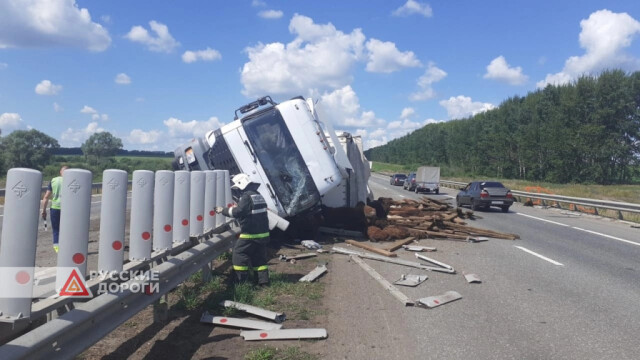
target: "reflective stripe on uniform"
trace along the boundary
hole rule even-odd
[[[254,234],[240,234],[240,236],[239,237],[243,239],[257,239],[262,238],[269,237],[269,232],[264,232],[266,233]]]
[[[233,265],[233,269],[237,271],[248,271],[249,269],[249,267],[247,266],[243,266]]]
[[[264,271],[268,270],[268,265],[261,265],[263,266],[254,267],[253,270],[258,271]]]
[[[235,207],[230,207],[228,213],[229,213],[229,217],[233,217],[232,213],[234,208]]]
[[[251,213],[252,214],[257,214],[266,212],[268,210],[265,208],[261,208],[263,209],[252,210]]]

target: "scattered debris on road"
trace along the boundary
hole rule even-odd
[[[359,256],[355,255],[350,255],[350,259],[356,263],[362,268],[377,281],[387,290],[402,303],[406,306],[413,306],[415,302],[411,300],[388,281],[362,260]]]
[[[462,298],[462,297],[458,292],[454,291],[448,291],[441,295],[428,297],[424,298],[418,300],[419,303],[429,308],[433,308]]]
[[[282,324],[273,323],[262,321],[238,318],[228,317],[213,316],[207,312],[204,312],[199,322],[208,323],[218,325],[242,328],[243,329],[268,330],[276,330],[281,328]]]
[[[286,320],[286,315],[283,313],[275,312],[254,306],[232,301],[227,300],[221,303],[221,305],[227,308],[234,308],[238,310],[243,311],[256,316],[272,320],[278,323],[280,323]]]
[[[323,274],[328,271],[326,264],[324,264],[318,266],[306,275],[299,280],[299,282],[312,282],[314,281]]]
[[[337,247],[333,247],[332,250],[333,252],[346,255],[356,255],[363,258],[401,265],[420,269],[424,270],[451,273],[450,270],[438,267],[427,266],[419,263],[395,258],[390,258],[379,255],[350,250],[343,248]]]
[[[423,255],[417,254],[416,252],[415,257],[420,259],[431,263],[437,265],[441,267],[453,271],[451,272],[455,272],[455,271],[452,266],[449,265],[436,260]]]
[[[425,275],[416,275],[410,274],[408,275],[402,274],[400,279],[394,282],[395,285],[399,285],[406,286],[415,287],[419,285],[423,282],[427,280],[429,278]]]
[[[292,256],[288,256],[281,254],[278,258],[282,261],[286,261],[294,263],[298,260],[317,256],[317,253],[304,253],[306,254],[301,254]]]
[[[438,250],[434,247],[417,246],[413,245],[404,245],[402,246],[406,251],[419,252],[434,252]]]
[[[464,274],[464,276],[468,283],[480,283],[482,282],[478,276],[479,275],[473,274]]]
[[[391,252],[384,249],[377,248],[373,246],[353,240],[345,240],[346,243],[369,251],[378,254],[389,257],[397,257],[397,254]]]

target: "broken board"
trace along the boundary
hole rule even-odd
[[[306,275],[299,280],[299,282],[312,282],[326,272],[327,272],[327,268],[326,265],[319,265],[314,269]]]
[[[454,291],[448,291],[441,295],[428,297],[424,298],[418,300],[419,303],[429,308],[433,308],[462,298],[462,297],[458,292]]]
[[[218,325],[236,327],[245,329],[268,330],[276,330],[281,328],[282,324],[271,323],[267,322],[247,319],[234,318],[230,317],[224,317],[214,316],[206,312],[201,316],[200,322],[213,324]]]
[[[394,282],[395,285],[398,285],[414,287],[417,286],[428,279],[429,278],[425,275],[411,275],[413,274],[405,275],[403,274],[400,279]]]
[[[482,282],[478,275],[474,274],[464,274],[464,276],[468,283],[480,283]]]
[[[327,337],[327,333],[326,329],[320,328],[309,328],[307,329],[288,329],[257,331],[241,331],[240,334],[244,339],[245,341],[268,340],[285,340],[290,339],[294,340],[299,339],[323,339]]]

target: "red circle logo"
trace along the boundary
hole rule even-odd
[[[30,274],[25,271],[20,271],[16,273],[15,278],[18,283],[22,285],[27,284],[31,279]]]
[[[197,217],[197,221],[202,221],[203,220],[203,216],[202,215],[198,215]]]
[[[190,222],[186,219],[184,219],[183,218],[182,223],[183,226],[187,226],[189,223]]]
[[[220,319],[221,324],[222,323],[226,323],[228,320],[225,318],[221,318],[223,319]]]
[[[170,232],[172,229],[171,225],[168,224],[164,226],[164,231],[166,232]]]
[[[210,216],[215,216],[215,211],[213,210],[212,209],[209,213]]]
[[[145,240],[149,240],[151,238],[151,234],[148,232],[143,232],[142,235],[142,239]]]
[[[85,259],[85,257],[84,255],[80,253],[77,253],[73,255],[72,260],[75,264],[80,264],[84,263]]]
[[[120,241],[114,241],[112,244],[113,249],[117,251],[121,250],[122,248],[122,242]]]
[[[266,333],[260,333],[260,337],[263,338],[265,338],[269,335]]]

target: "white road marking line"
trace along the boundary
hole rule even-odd
[[[404,198],[406,196],[404,195],[399,195],[399,196]]]
[[[561,226],[570,227],[570,225],[565,224],[549,220],[533,216],[517,212],[516,213],[516,214],[534,219],[538,220],[555,224]]]
[[[514,247],[515,247],[530,254],[540,258],[551,263],[555,265],[561,266],[565,266],[563,264],[551,259],[532,251],[523,247],[514,245]]]
[[[635,245],[640,246],[640,243],[620,238],[600,233],[593,231],[580,228],[576,227],[571,227],[574,229],[586,232],[593,234],[598,235],[615,240]]]

